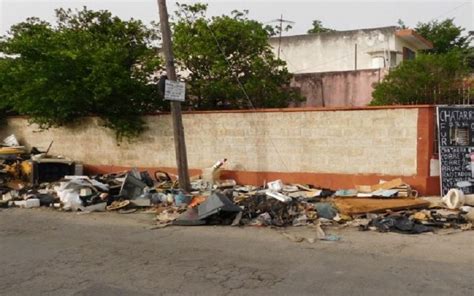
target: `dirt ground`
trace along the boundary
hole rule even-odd
[[[353,228],[337,229],[326,229],[328,233],[342,236],[340,241],[293,242],[281,233],[305,237],[314,237],[314,230],[306,227],[280,230],[250,227],[240,228],[219,226],[175,227],[151,230],[153,216],[149,214],[137,214],[93,213],[89,214],[63,213],[48,209],[0,209],[0,295],[346,295],[474,295],[474,232],[443,234],[404,235],[392,233],[360,232]]]

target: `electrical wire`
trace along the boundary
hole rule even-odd
[[[292,71],[293,73],[298,74],[298,72],[303,71],[325,65],[335,62],[355,56],[353,52],[347,54],[331,60],[323,62],[324,63],[315,64],[308,67],[304,68],[297,69]],[[371,46],[366,45],[362,47],[360,46],[359,45],[357,51],[360,52],[365,50],[371,48]],[[281,53],[286,57],[287,57],[285,52],[282,49]],[[384,48],[380,50],[386,50],[385,46]],[[292,66],[294,66],[293,63]]]
[[[429,22],[433,21],[441,17],[442,16],[446,15],[454,11],[467,4],[471,3],[473,2],[465,2],[461,4],[462,5],[457,6],[450,10],[435,17],[431,19],[430,20]]]
[[[324,65],[338,61],[345,59],[353,55],[353,52],[349,54],[345,55],[335,59],[322,63],[299,69],[292,71],[295,73],[318,67]],[[450,13],[462,7],[467,4],[469,4],[472,2],[463,2],[463,3],[457,6],[452,9],[441,14],[435,17],[431,18],[429,22],[430,22]],[[286,57],[287,57],[283,50],[281,50],[281,53]],[[357,50],[364,50],[361,48]],[[364,49],[368,48],[369,47],[365,47]]]
[[[229,69],[232,69],[232,65],[225,54],[225,53],[218,40],[211,28],[210,28],[208,23],[206,23],[206,25],[216,43],[216,45],[229,67]],[[238,76],[239,75],[234,75],[234,77],[243,93],[249,104],[253,110],[257,110],[257,109],[252,101],[240,80]],[[289,171],[288,167],[276,146],[272,138],[273,137],[269,137],[271,143],[276,153],[280,159],[281,162],[287,171]]]
[[[214,33],[206,22],[206,26],[213,38],[220,53],[221,53],[229,68],[232,69],[232,65],[225,54],[225,53],[218,40]],[[255,106],[237,75],[233,75],[239,87],[243,93],[249,104],[253,110],[258,110]],[[353,55],[353,53],[350,53],[339,58],[322,63],[308,68],[297,70],[293,72],[303,71],[312,68],[327,64],[347,58]],[[286,163],[280,153],[272,138],[270,136],[270,141],[280,160],[287,171],[289,171],[288,167]],[[357,50],[364,50],[368,48],[368,46],[363,47]],[[286,58],[286,54],[285,55]]]

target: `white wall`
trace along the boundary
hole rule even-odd
[[[383,58],[377,58],[377,56],[384,56],[388,58],[390,55],[389,51],[398,51],[396,64],[400,63],[402,59],[401,51],[404,45],[416,52],[414,46],[408,44],[395,35],[396,27],[387,27],[385,28],[332,32],[319,34],[311,34],[292,36],[285,36],[281,38],[280,54],[280,58],[286,61],[288,70],[292,73],[305,73],[322,72],[347,71],[355,69],[355,44],[357,44],[357,70],[366,69],[375,69],[383,67]],[[276,56],[278,55],[278,51],[279,37],[270,38],[270,44]],[[391,62],[387,61],[387,67]]]
[[[217,159],[228,158],[227,169],[242,171],[339,173],[342,174],[379,174],[412,176],[417,174],[418,109],[414,108],[403,109],[381,109],[325,111],[267,112],[230,112],[189,113],[183,115],[189,164],[189,168],[203,168],[211,166]],[[29,147],[35,146],[44,149],[54,140],[50,154],[61,155],[93,165],[108,165],[150,167],[176,167],[171,119],[169,115],[144,117],[149,128],[141,137],[130,143],[126,141],[117,146],[113,132],[101,126],[97,118],[87,118],[79,125],[69,128],[53,128],[39,133],[36,125],[28,125],[27,118],[8,118],[6,127],[0,128],[0,139],[14,133],[20,142]]]

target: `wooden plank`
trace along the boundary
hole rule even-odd
[[[350,215],[370,213],[384,212],[388,210],[397,211],[406,209],[423,208],[427,207],[431,204],[427,201],[419,199],[406,198],[398,199],[384,199],[362,198],[353,198],[347,199],[339,198],[335,198],[334,201],[335,206],[337,207],[342,214]]]
[[[405,184],[400,177],[396,179],[371,186],[373,192],[374,191],[381,189],[391,189]]]

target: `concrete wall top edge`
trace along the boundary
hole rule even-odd
[[[340,38],[341,35],[357,35],[362,33],[367,34],[375,32],[391,33],[395,33],[397,28],[394,26],[385,26],[387,27],[365,28],[349,30],[335,31],[320,33],[313,34],[309,33],[304,34],[292,35],[277,37],[271,37],[269,40],[270,43],[279,41],[280,38],[282,42],[296,41],[303,40],[309,40],[321,38]]]
[[[321,112],[344,111],[357,111],[366,110],[370,111],[377,110],[388,110],[392,109],[396,110],[401,109],[434,109],[437,105],[391,105],[389,106],[369,106],[357,107],[353,106],[349,107],[305,107],[283,108],[248,109],[236,110],[220,110],[198,111],[182,111],[183,114],[216,114],[223,113],[221,114],[234,113],[272,113],[299,112]],[[144,114],[147,116],[154,116],[169,115],[169,112],[157,112],[155,113],[150,113]],[[8,116],[8,118],[29,118],[25,115],[14,115],[12,116]],[[96,117],[95,115],[85,116],[88,117]]]

